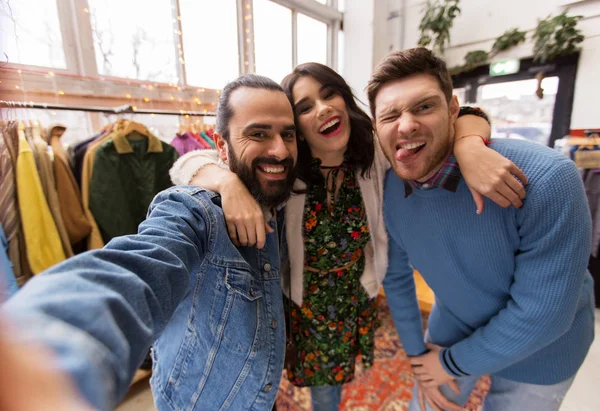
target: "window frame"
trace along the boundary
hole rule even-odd
[[[342,27],[343,13],[339,12],[337,8],[337,0],[328,0],[327,5],[322,4],[314,0],[269,0],[275,3],[290,9],[292,13],[292,66],[295,67],[298,63],[298,35],[297,31],[298,27],[298,14],[300,13],[326,24],[327,26],[327,65],[336,70],[338,69],[338,52],[337,48],[339,31]]]
[[[66,64],[66,69],[10,63],[0,66],[0,91],[3,100],[10,101],[92,106],[106,106],[135,105],[143,109],[196,110],[215,111],[220,90],[201,88],[187,83],[185,68],[185,50],[182,36],[174,36],[173,51],[176,55],[178,83],[174,84],[102,75],[98,71],[88,0],[56,0]],[[327,24],[327,64],[334,69],[338,69],[338,32],[342,29],[343,15],[337,8],[337,0],[328,0],[327,6],[314,0],[269,0],[292,10],[293,65],[297,65],[297,17],[299,12]],[[240,74],[255,72],[253,13],[253,0],[236,0],[237,11],[239,70]],[[181,31],[179,0],[170,0],[172,5],[174,30]],[[94,129],[100,122],[98,114],[88,113]]]
[[[534,79],[537,73],[543,72],[545,77],[559,77],[559,84],[554,107],[551,134],[547,145],[553,147],[556,140],[562,138],[570,133],[570,127],[574,97],[575,83],[580,53],[573,54],[559,57],[544,64],[534,62],[532,58],[525,58],[520,60],[520,69],[518,73],[502,76],[489,76],[489,65],[483,65],[471,71],[453,76],[453,88],[465,88],[466,105],[476,102],[478,87],[490,84],[500,83],[523,80]]]

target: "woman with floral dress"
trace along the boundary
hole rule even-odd
[[[373,364],[374,334],[377,324],[377,309],[375,300],[387,269],[387,239],[382,212],[384,175],[389,166],[374,138],[371,119],[357,104],[348,83],[332,69],[318,63],[306,63],[297,67],[284,80],[282,86],[293,102],[298,130],[298,177],[294,194],[286,203],[285,224],[290,276],[282,274],[282,289],[288,298],[291,336],[295,345],[296,361],[286,361],[287,376],[295,386],[310,386],[314,410],[336,410],[340,404],[342,385],[354,379],[356,360],[359,355],[366,369]],[[271,230],[264,222],[262,211],[243,184],[218,157],[216,152],[204,150],[186,154],[172,167],[171,176],[175,184],[194,184],[221,193],[223,209],[233,244],[264,246],[265,230]],[[457,142],[454,149],[464,177],[471,188],[488,196],[507,189],[504,181],[520,171],[509,161],[486,147],[479,137],[466,137]],[[455,135],[461,137],[470,134],[489,136],[490,128],[487,122],[473,115],[465,115],[456,122]],[[502,181],[491,189],[490,181]],[[224,130],[216,130],[217,138]],[[516,194],[522,198],[523,191]]]

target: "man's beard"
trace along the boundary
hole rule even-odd
[[[290,196],[296,177],[296,170],[293,159],[290,157],[280,161],[273,158],[265,157],[259,157],[254,159],[250,167],[239,160],[231,148],[229,151],[229,164],[231,171],[235,173],[241,180],[258,203],[268,208],[272,208],[284,203]],[[287,175],[285,179],[277,181],[267,181],[268,188],[264,188],[256,173],[259,164],[281,165],[286,167]]]

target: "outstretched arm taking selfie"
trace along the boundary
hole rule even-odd
[[[70,375],[87,401],[100,410],[113,409],[126,392],[135,373],[145,357],[151,344],[155,341],[188,291],[190,274],[202,264],[206,248],[210,222],[205,219],[203,200],[197,194],[201,189],[189,190],[173,188],[158,195],[151,205],[148,218],[140,225],[138,234],[115,238],[102,249],[79,255],[53,267],[32,279],[0,309],[0,315],[17,327],[21,338],[43,346],[55,356],[56,369]]]

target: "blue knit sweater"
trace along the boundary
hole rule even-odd
[[[486,199],[484,214],[478,216],[469,190],[462,179],[456,193],[440,189],[416,190],[406,199],[403,182],[391,170],[386,177],[384,212],[390,239],[389,267],[384,285],[392,316],[408,356],[420,355],[425,352],[420,314],[416,298],[412,266],[420,272],[435,294],[436,301],[427,324],[432,342],[447,348],[441,352],[442,363],[449,373],[456,376],[492,374],[514,381],[546,385],[558,383],[574,375],[584,360],[594,336],[593,282],[586,268],[591,246],[591,219],[581,178],[573,162],[549,148],[521,141],[495,140],[490,147],[511,160],[528,175],[527,197],[521,209],[504,209]]]

